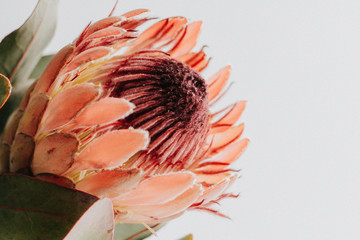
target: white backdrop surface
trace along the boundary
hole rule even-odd
[[[222,212],[230,216],[232,221],[201,212],[190,211],[158,232],[159,240],[177,239],[188,233],[193,233],[195,238],[201,240],[216,239],[273,240],[335,240],[339,239],[360,240],[360,73],[360,1],[342,0],[260,0],[246,1],[225,0],[221,1],[191,0],[173,1],[159,0],[151,1],[140,0],[136,1],[119,1],[115,15],[137,8],[151,9],[151,15],[162,18],[181,15],[193,20],[204,20],[199,46],[208,45],[207,54],[214,58],[204,76],[210,75],[226,64],[231,64],[233,68],[231,79],[235,84],[220,104],[221,108],[237,100],[248,100],[248,106],[241,119],[246,125],[245,136],[252,140],[245,154],[236,162],[236,167],[241,169],[242,177],[230,190],[241,195],[238,199],[229,199],[222,202]],[[77,37],[88,23],[107,16],[114,5],[115,0],[61,0],[59,6],[58,26],[54,38],[45,53],[53,53]],[[36,4],[36,0],[0,0],[0,38],[22,24]]]

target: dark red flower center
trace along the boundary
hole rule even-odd
[[[159,163],[164,168],[184,167],[188,166],[199,151],[204,141],[208,128],[209,117],[208,106],[208,97],[206,84],[203,78],[195,71],[185,64],[168,57],[161,56],[136,56],[136,55],[121,61],[117,70],[113,75],[110,86],[112,86],[111,96],[124,98],[130,101],[136,105],[134,112],[125,119],[122,123],[129,127],[140,128],[149,131],[151,142],[146,152],[140,157],[141,161],[135,161],[132,166],[140,167],[146,170],[155,169],[159,169]]]

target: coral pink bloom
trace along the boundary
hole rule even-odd
[[[136,28],[151,19],[137,17],[147,10],[136,10],[117,17],[109,17],[88,26],[75,42],[63,48],[52,60],[43,74],[28,92],[14,116],[2,144],[9,149],[10,171],[15,172],[30,166],[32,174],[46,180],[69,183],[77,189],[99,196],[113,199],[117,222],[138,222],[153,223],[162,222],[178,216],[188,209],[203,209],[222,215],[209,206],[223,197],[234,196],[225,192],[237,177],[235,171],[227,167],[240,156],[246,147],[248,139],[239,140],[245,126],[236,124],[245,106],[245,102],[241,101],[217,113],[211,113],[209,107],[219,99],[230,75],[230,66],[224,67],[206,81],[200,75],[210,62],[202,49],[193,52],[202,22],[188,23],[185,17],[173,17],[159,21],[138,35]]]

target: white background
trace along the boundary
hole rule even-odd
[[[191,231],[198,240],[216,239],[273,240],[301,239],[328,240],[344,239],[349,240],[360,239],[360,84],[360,1],[340,0],[257,0],[247,1],[243,0],[201,1],[190,0],[172,1],[161,0],[151,1],[128,1],[120,0],[116,11],[117,15],[135,8],[147,8],[152,10],[152,16],[163,17],[181,15],[193,20],[204,20],[199,46],[208,44],[207,52],[213,59],[205,75],[208,76],[224,65],[231,64],[233,68],[231,79],[235,83],[221,105],[225,106],[236,100],[248,100],[247,109],[241,118],[246,124],[245,136],[252,140],[246,152],[235,166],[241,169],[242,178],[230,189],[241,194],[240,198],[222,201],[222,212],[232,217],[232,222],[206,213],[192,211],[172,222],[159,232],[159,240],[178,239]],[[114,4],[114,0],[105,1],[87,0],[60,0],[58,26],[54,39],[45,52],[53,53],[74,39],[91,20],[97,20],[108,15]],[[4,36],[22,23],[35,7],[36,1],[2,0],[0,4],[0,38]]]

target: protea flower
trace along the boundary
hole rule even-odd
[[[156,223],[166,221],[179,215],[188,209],[203,209],[222,215],[209,206],[221,198],[235,196],[224,192],[237,177],[236,171],[227,167],[239,157],[248,143],[247,139],[239,140],[244,128],[243,124],[234,126],[246,105],[241,101],[217,113],[212,113],[208,108],[217,101],[228,79],[230,66],[223,68],[205,82],[200,74],[207,66],[209,62],[203,48],[197,52],[192,51],[196,44],[201,22],[188,23],[185,17],[173,17],[159,21],[138,35],[136,28],[151,19],[137,17],[147,10],[136,10],[117,17],[109,17],[88,26],[76,41],[60,50],[51,61],[42,75],[28,91],[21,104],[8,123],[2,146],[2,154],[8,155],[10,172],[27,171],[39,178],[70,186],[97,196],[112,198],[117,222],[140,223]]]

